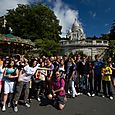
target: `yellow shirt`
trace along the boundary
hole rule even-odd
[[[111,70],[111,68],[107,66],[107,67],[102,68],[101,75],[102,73],[102,80],[107,81],[111,81],[112,68]]]

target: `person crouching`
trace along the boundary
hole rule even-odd
[[[55,78],[52,82],[52,94],[50,94],[48,95],[48,99],[51,99],[49,100],[54,99],[54,106],[56,106],[57,104],[57,106],[60,110],[64,109],[65,105],[66,98],[65,93],[65,88],[64,90],[65,85],[65,81],[63,77],[62,79],[60,76],[60,74],[58,70],[55,74]]]

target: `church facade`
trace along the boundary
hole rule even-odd
[[[64,54],[69,55],[71,53],[75,54],[73,53],[80,51],[81,51],[88,56],[91,56],[93,60],[94,59],[95,55],[99,54],[101,59],[102,57],[103,59],[103,56],[108,52],[109,42],[107,40],[93,39],[95,40],[91,39],[86,39],[86,36],[83,30],[83,28],[81,24],[75,19],[75,20],[71,28],[72,29],[68,31],[66,37],[68,39],[62,40],[60,40],[61,48],[62,49],[61,52],[62,56]]]

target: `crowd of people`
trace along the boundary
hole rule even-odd
[[[104,61],[99,59],[99,55],[95,55],[95,59],[93,62],[90,56],[82,56],[79,54],[72,56],[63,55],[65,56],[54,56],[46,57],[44,56],[36,58],[28,59],[23,56],[5,57],[0,57],[0,102],[2,106],[1,106],[3,113],[9,107],[13,108],[14,112],[18,112],[18,105],[20,100],[23,100],[23,104],[27,107],[29,108],[30,107],[30,103],[33,98],[42,103],[42,100],[45,99],[50,100],[53,104],[53,106],[61,110],[64,109],[68,97],[73,98],[83,94],[91,97],[98,96],[106,97],[112,100],[114,99],[113,94],[113,88],[111,87],[115,87],[115,65],[110,56],[106,61]]]

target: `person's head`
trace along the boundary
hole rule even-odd
[[[72,64],[76,63],[74,62],[76,61],[72,58],[70,58]]]
[[[37,61],[35,59],[31,59],[30,63],[29,61],[29,66],[31,67],[35,67],[37,65]]]
[[[112,58],[110,57],[108,57],[108,61],[107,59],[108,63],[110,63],[112,62]]]
[[[10,60],[8,63],[7,67],[10,68],[15,66],[15,61],[14,60]]]
[[[51,64],[51,62],[48,58],[47,62],[47,66],[50,66]]]
[[[62,58],[60,61],[61,66],[64,65],[64,60]]]
[[[81,55],[79,53],[77,56],[77,60],[80,60],[81,59]]]
[[[68,56],[66,55],[63,56],[64,61],[68,60]]]
[[[74,60],[77,60],[77,56],[75,55],[73,56]]]
[[[23,59],[25,60],[20,62],[25,64],[23,65],[27,65],[28,64],[28,60],[25,58]]]
[[[43,59],[44,58],[40,58],[39,61],[39,63],[42,63]]]
[[[106,68],[107,66],[107,62],[104,62],[102,66],[104,67],[102,68]]]
[[[87,60],[86,56],[83,56],[82,59],[83,62]]]
[[[87,61],[92,61],[92,57],[90,56],[88,56]]]
[[[51,63],[52,62],[54,61],[54,57],[52,55],[50,58]]]
[[[43,61],[40,63],[40,67],[44,67],[45,66],[45,62]]]
[[[68,62],[70,62],[71,64],[72,60],[71,62],[72,58],[70,57],[69,56]]]
[[[0,60],[0,67],[3,67],[3,61]]]
[[[34,60],[33,62],[33,66],[34,68],[37,64],[37,60]]]
[[[59,78],[60,76],[60,72],[58,71],[57,70],[55,74],[56,78]]]

